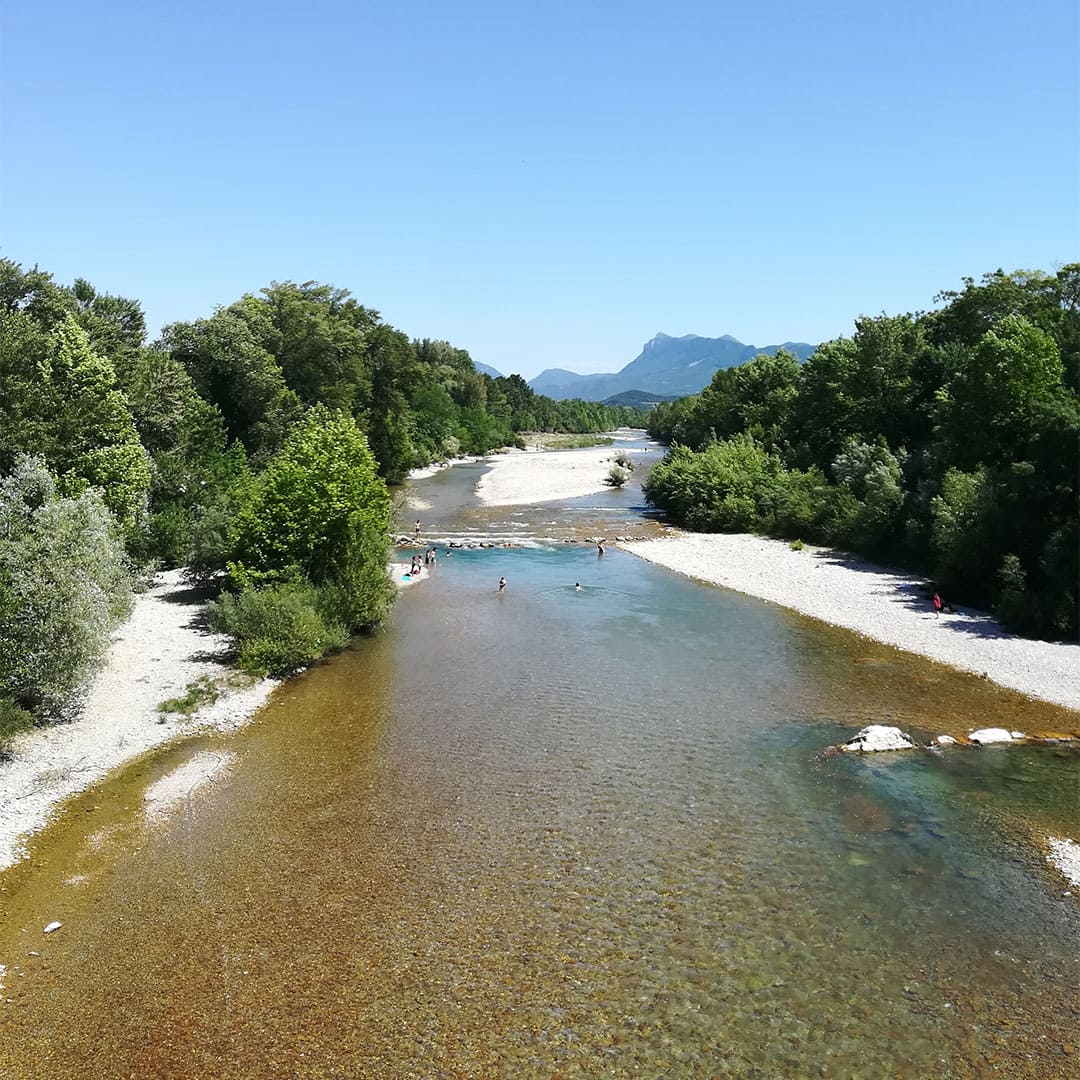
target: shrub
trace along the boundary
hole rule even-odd
[[[15,736],[21,732],[32,728],[34,723],[32,715],[8,698],[0,698],[0,759],[7,757],[10,752],[11,744]]]
[[[617,465],[610,469],[604,482],[613,487],[620,488],[625,485],[629,477],[629,473]]]
[[[78,697],[104,658],[113,626],[130,610],[131,586],[128,565],[118,527],[96,490],[68,499],[58,497],[54,480],[40,459],[20,458],[11,475],[0,481],[0,695],[39,717],[66,715],[76,706]]]
[[[226,594],[208,606],[211,627],[234,638],[238,664],[245,670],[258,674],[284,675],[346,645],[349,635],[345,623],[334,616],[334,608],[342,606],[341,596],[333,590],[323,591],[309,584],[287,583],[260,589],[247,588],[237,595]]]
[[[624,469],[628,472],[634,472],[635,465],[629,455],[624,452],[616,456],[614,460],[616,465]]]
[[[789,547],[791,551],[803,551],[805,546],[801,539],[795,539],[790,542]]]

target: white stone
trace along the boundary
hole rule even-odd
[[[953,745],[957,743],[957,740],[951,736],[942,734],[936,737],[933,741],[934,744],[940,746]]]
[[[1049,838],[1050,852],[1047,857],[1047,861],[1062,873],[1068,882],[1074,886],[1080,886],[1080,845],[1070,839]]]
[[[53,921],[46,925],[43,930],[43,934],[49,934],[61,928],[62,923],[58,921]]]
[[[1013,740],[1022,740],[1027,738],[1026,734],[1022,732],[1018,731],[1013,731],[1010,733]]]
[[[869,725],[861,730],[855,737],[843,745],[841,749],[847,752],[873,752],[910,749],[916,747],[911,738],[896,727],[883,725]]]
[[[1013,741],[1014,736],[1007,730],[1002,728],[989,728],[973,731],[968,735],[971,742],[982,745],[994,743],[1004,743]]]

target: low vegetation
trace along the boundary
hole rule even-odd
[[[617,465],[613,465],[609,471],[605,479],[605,483],[610,486],[617,488],[623,487],[628,480],[630,474],[623,468]]]
[[[592,434],[559,434],[530,432],[522,434],[521,438],[524,444],[551,450],[578,449],[609,445],[613,444],[613,439],[607,436]]]
[[[213,704],[221,695],[221,688],[213,678],[205,676],[188,684],[184,694],[178,697],[165,700],[159,704],[158,711],[162,716],[177,715],[188,718],[204,707]]]

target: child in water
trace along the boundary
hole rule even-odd
[[[504,592],[507,583],[505,577],[500,577],[498,584],[498,592],[500,593]]]

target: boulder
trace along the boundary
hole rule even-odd
[[[909,736],[896,727],[883,725],[870,725],[865,727],[853,738],[840,748],[846,752],[875,752],[912,749],[916,746]]]
[[[970,741],[978,745],[984,745],[998,743],[1006,743],[1014,741],[1015,735],[1004,728],[987,728],[973,731],[969,734]]]
[[[956,738],[945,734],[935,737],[932,741],[932,745],[939,746],[955,745],[957,742]]]

